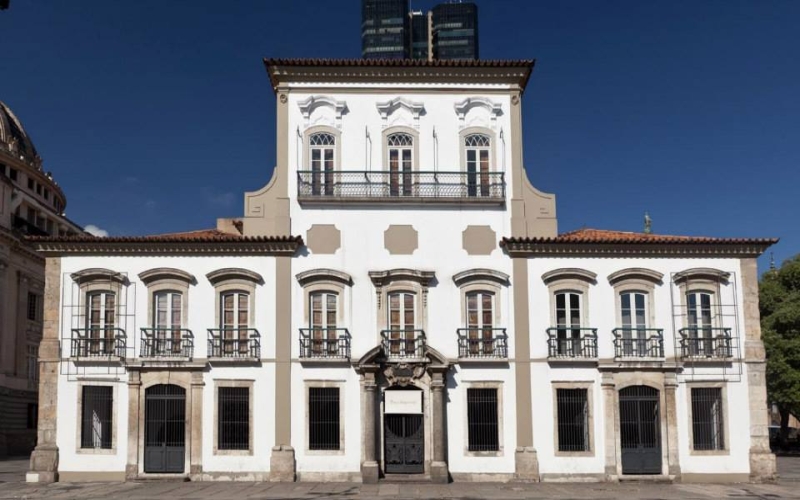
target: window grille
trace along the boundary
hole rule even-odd
[[[309,450],[340,450],[340,401],[339,388],[309,388]]]
[[[329,146],[335,145],[335,138],[332,134],[326,133],[314,133],[309,138],[309,146]]]
[[[472,134],[465,137],[465,147],[490,147],[490,139],[487,135],[481,134]]]
[[[407,146],[409,147],[413,145],[413,138],[410,134],[404,133],[396,133],[390,134],[387,138],[387,146]]]
[[[250,413],[249,402],[249,388],[229,387],[219,387],[218,392],[218,450],[249,450],[249,417]]]
[[[556,397],[557,403],[558,450],[563,452],[590,451],[589,440],[588,409],[587,389],[557,389]]]
[[[36,321],[39,319],[39,297],[37,294],[28,292],[28,307],[27,316],[29,320]]]
[[[479,389],[467,389],[468,431],[468,451],[499,451],[499,445],[497,389]]]
[[[110,449],[112,445],[112,430],[113,388],[105,386],[84,386],[82,392],[82,417],[81,448],[97,448]]]
[[[694,388],[691,395],[692,399],[692,410],[693,444],[694,450],[723,450],[725,446],[724,439],[724,426],[722,406],[722,396],[720,388]]]

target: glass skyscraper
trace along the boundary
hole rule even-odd
[[[478,29],[478,12],[477,5],[471,2],[453,2],[436,5],[432,10],[432,25],[433,59],[479,59]]]
[[[401,59],[409,58],[410,54],[409,45],[409,0],[362,0],[362,57],[373,59],[378,58]]]

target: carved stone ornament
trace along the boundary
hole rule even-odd
[[[400,364],[388,365],[384,371],[384,375],[389,384],[393,386],[396,385],[402,387],[410,385],[413,381],[421,378],[425,373],[426,367],[424,363],[413,363],[401,362]]]
[[[511,103],[516,106],[517,104],[518,106],[519,100],[520,100],[518,95],[513,95],[511,99]]]
[[[288,100],[288,98],[286,94],[281,94],[279,98],[280,102],[285,104]]]

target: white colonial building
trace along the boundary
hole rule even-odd
[[[46,261],[44,336],[41,348],[39,444],[31,459],[30,481],[116,480],[184,476],[194,479],[375,481],[413,475],[432,480],[617,480],[627,477],[679,480],[769,481],[774,475],[774,459],[768,448],[763,350],[759,330],[756,259],[774,240],[700,238],[585,230],[557,235],[555,196],[535,190],[527,179],[522,156],[521,97],[534,66],[532,61],[266,60],[266,68],[277,99],[277,165],[267,186],[245,195],[243,218],[218,220],[216,229],[147,237],[45,237],[33,239]]]

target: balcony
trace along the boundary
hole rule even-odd
[[[506,328],[461,328],[457,330],[459,353],[459,359],[489,360],[508,359]]]
[[[260,334],[255,328],[216,328],[214,329],[208,329],[208,357],[219,360],[242,361],[254,361],[261,358]]]
[[[126,335],[124,330],[120,328],[108,327],[86,327],[82,328],[72,329],[71,348],[70,354],[71,358],[100,360],[114,358],[124,359],[126,351]]]
[[[193,357],[194,337],[191,330],[178,328],[141,328],[140,358],[186,358],[190,359]]]
[[[424,358],[426,345],[426,337],[424,331],[420,329],[390,329],[381,331],[382,342],[381,343],[384,354],[388,360],[419,359]]]
[[[302,204],[368,203],[383,202],[414,204],[464,204],[501,205],[505,203],[505,191],[504,172],[477,173],[460,171],[442,172],[421,171],[405,172],[380,171],[336,171],[332,172],[304,171],[297,171],[298,202]]]
[[[300,329],[300,358],[308,360],[317,360],[350,361],[350,356],[351,338],[347,329],[343,328],[314,328],[310,329]]]
[[[615,358],[627,359],[656,358],[664,358],[663,337],[663,330],[650,328],[617,328],[611,331],[614,336]]]
[[[733,358],[737,350],[736,339],[731,337],[731,328],[696,327],[680,328],[679,333],[680,337],[679,342],[682,359],[717,361]]]
[[[593,328],[561,327],[553,327],[547,329],[548,339],[548,358],[555,360],[592,360],[597,359],[597,329]]]
[[[45,230],[31,222],[17,215],[13,215],[12,225],[14,229],[18,230],[24,234],[28,236],[47,236],[50,234]]]

